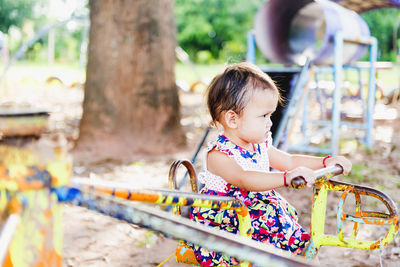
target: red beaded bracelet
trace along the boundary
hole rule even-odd
[[[287,184],[287,171],[285,171],[283,175],[284,181],[284,186],[286,187],[290,186]]]
[[[329,158],[331,158],[331,155],[326,155],[328,156],[324,157],[322,162],[324,167],[325,168],[326,168],[326,164],[325,161]]]

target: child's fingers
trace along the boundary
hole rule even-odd
[[[352,163],[346,158],[342,156],[334,156],[336,157],[329,158],[327,159],[326,164],[327,166],[336,165],[336,164],[340,165],[343,169],[343,174],[346,175],[350,172],[352,167]]]
[[[350,161],[343,157],[341,157],[338,162],[337,165],[338,163],[341,167],[342,165],[343,170],[343,174],[346,175],[351,171],[351,169],[352,165]]]
[[[307,170],[307,178],[309,178],[305,180],[307,180],[307,186],[309,187],[313,187],[314,184],[316,179],[316,175],[315,174],[313,170],[312,172],[311,168],[308,172]]]
[[[305,167],[298,167],[290,172],[290,179],[292,179],[299,176],[303,177],[305,179],[307,187],[312,187],[316,179],[316,176],[313,170],[310,169]]]

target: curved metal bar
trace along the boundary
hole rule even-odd
[[[331,181],[329,181],[332,185],[330,190],[336,191],[340,191],[349,190],[352,192],[356,192],[361,195],[366,195],[374,197],[382,201],[387,208],[390,213],[390,216],[394,217],[395,216],[399,216],[398,210],[395,204],[391,198],[382,192],[378,190],[369,187],[357,185],[350,184],[348,183],[330,180]]]
[[[342,173],[342,168],[339,166],[334,166],[323,169],[317,170],[317,180],[314,186],[314,191],[311,222],[311,234],[313,242],[313,246],[309,246],[304,254],[305,257],[311,259],[316,255],[319,248],[324,245],[347,247],[370,250],[380,248],[387,245],[394,239],[398,232],[399,228],[399,214],[396,206],[392,199],[382,192],[372,188],[335,181],[329,179],[335,175]],[[333,236],[324,234],[324,230],[328,191],[342,191],[343,193],[339,201],[337,219],[337,236]],[[360,223],[365,224],[369,224],[382,225],[387,224],[391,226],[386,235],[377,241],[372,241],[356,240]],[[387,207],[389,214],[379,212],[361,211],[361,195],[371,196],[381,201]],[[355,216],[344,213],[343,209],[345,199],[349,193],[354,193],[356,201],[356,212]],[[345,220],[354,222],[353,232],[350,238],[343,237],[343,222]],[[305,182],[302,178],[296,177],[297,185],[304,186]]]
[[[315,184],[314,191],[311,231],[316,250],[322,245],[339,246],[370,250],[380,248],[389,244],[394,239],[398,232],[399,228],[399,216],[397,208],[393,201],[385,194],[375,189],[331,180],[322,180]],[[356,211],[356,216],[349,215],[343,212],[344,201],[349,192],[356,195],[356,200],[359,201],[361,195],[370,196],[376,198],[384,203],[390,213],[388,214],[377,212],[364,212],[360,210]],[[324,215],[326,210],[327,196],[327,191],[343,191],[338,207],[337,232],[337,237],[324,234],[324,224],[325,220]],[[358,224],[367,224],[383,225],[386,224],[390,225],[390,228],[385,236],[376,241],[357,240],[355,239],[358,229]],[[351,238],[344,238],[342,228],[344,220],[351,221],[357,223],[354,227]]]
[[[177,174],[178,166],[182,165],[186,166],[187,172],[181,183],[184,183],[185,178],[187,173],[189,173],[192,192],[198,192],[197,184],[197,180],[195,170],[193,166],[190,161],[186,160],[177,160],[172,163],[172,164],[169,171],[169,175],[168,180],[169,188],[172,189],[179,190],[179,188],[183,185],[181,184],[178,186],[176,178]],[[175,205],[174,207],[173,205],[173,213],[177,215],[182,215],[182,211],[180,206]]]
[[[195,170],[191,162],[187,160],[177,160],[172,163],[172,164],[170,168],[169,175],[169,188],[172,189],[179,189],[177,185],[176,176],[177,170],[180,165],[184,165],[189,173],[191,185],[191,188],[193,192],[198,192],[198,190],[196,174]]]

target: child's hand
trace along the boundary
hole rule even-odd
[[[352,167],[352,163],[346,158],[342,156],[333,156],[335,157],[330,157],[325,160],[325,165],[328,166],[340,165],[343,169],[343,174],[346,175],[350,172]]]
[[[290,185],[291,180],[296,177],[300,176],[303,177],[306,182],[307,187],[312,187],[316,179],[316,176],[313,170],[305,167],[298,167],[288,172],[287,173],[287,177],[290,182],[289,183]]]

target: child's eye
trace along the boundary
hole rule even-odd
[[[271,117],[273,113],[274,112],[267,112],[269,113],[264,113],[266,114],[260,116],[263,118]]]

